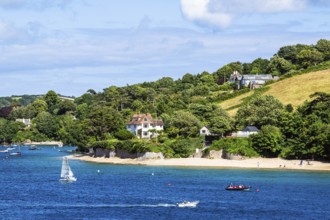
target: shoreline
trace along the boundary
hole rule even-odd
[[[71,159],[95,163],[121,164],[122,165],[135,165],[158,166],[190,167],[211,168],[236,168],[259,169],[298,170],[321,171],[330,171],[330,162],[312,161],[308,162],[305,160],[302,161],[302,165],[300,165],[301,160],[287,160],[279,158],[251,158],[239,160],[218,159],[196,158],[184,158],[162,159],[149,159],[145,160],[137,159],[123,159],[116,157],[107,158],[101,157],[91,157],[87,155],[71,155],[67,157]]]

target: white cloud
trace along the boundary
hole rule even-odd
[[[224,12],[218,13],[214,13],[210,11],[208,6],[209,6],[210,1],[208,0],[181,0],[181,8],[182,12],[187,19],[197,23],[198,24],[203,26],[205,25],[209,26],[224,27],[228,26],[231,23],[232,15],[229,14]]]
[[[181,9],[183,14],[187,19],[196,23],[197,25],[210,27],[214,29],[219,28],[224,28],[228,26],[233,22],[234,18],[243,13],[275,13],[300,10],[306,7],[307,3],[307,0],[249,0],[229,0],[231,1],[223,0],[181,0]]]

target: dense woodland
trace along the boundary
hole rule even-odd
[[[240,107],[235,117],[230,117],[227,112],[219,107],[220,102],[247,91],[248,89],[234,91],[234,85],[228,81],[229,76],[235,71],[245,74],[270,74],[278,76],[282,79],[320,69],[330,69],[330,41],[321,39],[314,45],[297,44],[280,48],[276,54],[268,60],[259,58],[250,63],[233,62],[225,65],[213,73],[203,72],[196,75],[186,73],[182,78],[175,80],[169,77],[165,77],[153,82],[147,82],[121,87],[111,86],[98,93],[91,89],[81,96],[72,101],[59,98],[58,94],[52,90],[42,96],[26,96],[18,98],[1,98],[0,121],[0,139],[3,144],[23,142],[27,140],[40,141],[59,140],[67,144],[78,146],[83,151],[91,147],[98,147],[112,149],[124,149],[132,153],[152,151],[157,152],[162,151],[166,157],[187,157],[194,153],[195,148],[202,148],[205,140],[199,135],[199,131],[202,126],[209,126],[210,130],[214,135],[212,145],[206,151],[213,149],[224,149],[230,153],[251,156],[275,157],[330,160],[330,94],[317,92],[310,94],[313,99],[294,109],[290,104],[285,106],[272,96],[256,95]],[[138,112],[144,113],[150,112],[155,118],[161,118],[164,122],[164,131],[160,133],[158,137],[150,140],[142,140],[137,138],[125,129],[125,124],[133,114]],[[224,138],[229,134],[250,125],[258,127],[261,132],[248,138]],[[20,122],[15,122],[16,118],[32,118],[32,124],[29,128]]]

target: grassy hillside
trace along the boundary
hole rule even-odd
[[[315,92],[323,92],[330,93],[330,69],[326,70],[318,71],[296,76],[282,80],[267,86],[269,89],[263,89],[260,93],[267,95],[271,95],[280,100],[284,105],[291,104],[296,107],[302,104],[306,100],[310,100],[309,96]],[[227,110],[230,115],[233,116],[235,115],[239,107],[243,102],[245,100],[252,96],[257,91],[250,91],[250,92],[222,102],[221,101],[220,105],[223,109]]]

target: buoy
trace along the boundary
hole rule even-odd
[[[155,173],[150,174],[153,176],[154,174]]]
[[[171,186],[171,184],[169,183],[166,185]]]
[[[100,170],[97,170],[98,173],[100,173]]]
[[[256,188],[256,192],[259,192],[261,190],[257,189]]]

